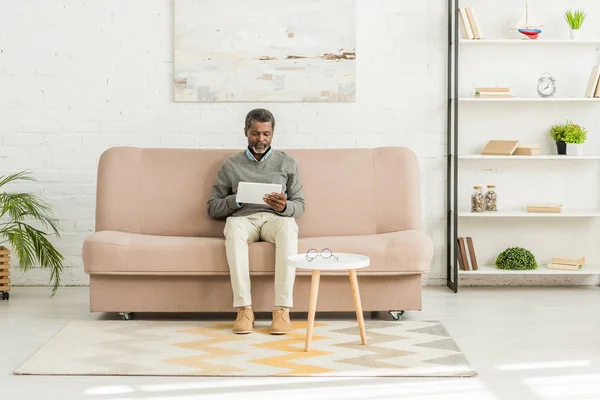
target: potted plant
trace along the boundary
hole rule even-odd
[[[5,243],[9,244],[12,250],[19,260],[18,268],[26,272],[35,265],[50,269],[50,281],[52,285],[52,294],[54,295],[60,283],[64,257],[48,240],[48,235],[55,235],[59,237],[59,225],[56,219],[51,218],[52,208],[34,194],[28,193],[10,193],[2,190],[4,186],[12,182],[21,181],[36,181],[27,171],[20,172],[0,177],[0,246]]]
[[[566,155],[566,143],[564,140],[566,128],[571,122],[569,121],[565,124],[554,124],[551,128],[549,133],[551,137],[556,143],[557,150],[557,154],[562,155]]]
[[[566,144],[566,154],[570,156],[578,156],[583,155],[583,144],[587,137],[587,130],[584,128],[576,124],[572,124],[568,126],[567,125],[564,136],[564,141]]]
[[[587,15],[583,10],[566,10],[564,14],[565,19],[567,22],[571,30],[570,31],[571,39],[578,39],[579,35],[580,29],[584,22]]]
[[[556,124],[552,126],[549,132],[552,139],[556,142],[557,150],[557,154],[562,155],[567,155],[567,142],[573,144],[582,144],[586,139],[587,130],[567,119],[567,122],[563,124]],[[583,150],[582,146],[573,146],[571,150],[571,154],[574,153],[581,155]]]
[[[530,270],[537,269],[538,266],[534,256],[530,251],[521,247],[511,247],[500,253],[497,258],[495,264],[497,268],[507,270]]]

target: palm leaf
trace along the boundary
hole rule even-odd
[[[38,263],[42,267],[50,269],[50,281],[52,285],[52,294],[55,294],[60,284],[63,270],[62,262],[64,258],[60,252],[54,248],[46,236],[53,235],[60,237],[59,232],[60,227],[57,220],[51,217],[52,209],[49,205],[33,194],[27,193],[5,193],[0,193],[0,220],[8,218],[8,222],[0,223],[0,244],[5,241],[9,242],[13,251],[19,259],[19,268],[26,272]],[[9,183],[17,181],[36,181],[27,170],[5,176],[0,176],[0,188]],[[50,229],[50,234],[25,222],[29,220],[38,221],[46,230]]]
[[[5,176],[0,176],[0,188],[6,184],[10,183],[11,182],[19,180],[30,181],[36,181],[36,179],[30,175],[30,172],[26,170],[27,171],[23,171],[15,173]]]
[[[38,198],[34,194],[26,193],[0,193],[0,204],[2,204],[0,211],[0,220],[6,213],[14,221],[21,221],[30,218],[35,219],[42,223],[44,227],[52,229],[54,234],[60,238],[58,222],[48,215],[52,210],[50,206]]]
[[[20,268],[26,271],[33,266],[34,262],[33,252],[34,248],[26,232],[19,228],[18,222],[9,222],[0,227],[0,235],[4,236],[11,246],[13,251],[19,259],[20,263]]]
[[[63,270],[62,262],[64,258],[60,252],[54,248],[47,238],[48,234],[23,222],[13,221],[0,226],[0,236],[4,236],[10,244],[13,250],[19,259],[19,268],[24,271],[28,271],[34,266],[36,262],[41,266],[50,269],[50,281],[53,285],[52,290],[54,296],[60,284],[60,277]]]

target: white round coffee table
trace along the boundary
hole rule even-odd
[[[367,344],[362,308],[357,277],[356,273],[356,269],[368,267],[370,264],[370,258],[364,255],[344,253],[333,253],[337,257],[337,261],[334,257],[326,258],[319,256],[311,260],[307,259],[306,254],[299,254],[288,257],[288,263],[290,267],[312,270],[311,291],[310,296],[308,320],[305,347],[305,351],[309,352],[311,343],[314,324],[321,271],[334,270],[348,270],[357,318],[360,331],[361,341],[363,345]]]

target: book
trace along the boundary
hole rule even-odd
[[[510,89],[506,87],[476,87],[475,90],[476,93],[481,92],[492,92],[509,93],[510,91]]]
[[[561,213],[562,205],[563,204],[532,204],[527,206],[527,212],[534,213]]]
[[[483,155],[504,155],[508,156],[513,154],[519,144],[519,140],[490,140],[485,146],[481,153]]]
[[[597,91],[597,89],[599,85],[598,83],[600,79],[600,65],[596,65],[591,68],[593,69],[592,70],[588,81],[587,89],[586,87],[585,97],[589,98],[594,97]]]
[[[471,27],[468,18],[465,8],[460,7],[459,10],[460,21],[461,23],[460,25],[462,29],[463,38],[468,39],[473,39],[475,38]]]
[[[473,242],[472,238],[467,236],[466,240],[471,262],[471,267],[473,271],[478,270],[478,264],[476,258]]]
[[[581,265],[585,264],[586,260],[585,257],[574,258],[570,257],[552,257],[552,262],[553,264],[574,265]]]
[[[513,97],[510,93],[492,92],[477,92],[474,97],[481,98],[509,98]]]
[[[467,271],[470,270],[469,264],[468,262],[465,244],[465,241],[463,237],[460,237],[456,240],[458,240],[459,255],[459,264],[463,270]]]
[[[487,88],[477,88],[476,87],[475,94],[479,94],[486,93],[484,94],[503,95],[510,94],[510,90],[484,90]]]
[[[478,39],[483,39],[484,37],[484,35],[480,25],[476,14],[474,9],[470,8],[471,15],[475,25],[478,37]]]
[[[547,266],[548,269],[563,270],[581,270],[583,269],[583,265],[573,265],[561,264],[549,263]]]
[[[541,151],[539,145],[522,145],[520,144],[513,153],[513,155],[531,156],[540,155]]]
[[[477,25],[476,25],[472,10],[471,8],[467,8],[465,9],[467,16],[467,17],[475,39],[479,39],[481,38]]]
[[[457,238],[456,247],[456,257],[458,261],[459,267],[462,270],[467,270],[462,256],[462,252],[460,246],[460,238]]]

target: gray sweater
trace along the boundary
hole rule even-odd
[[[244,216],[259,212],[269,212],[279,215],[296,218],[301,216],[304,212],[305,206],[303,188],[297,163],[292,157],[281,151],[273,150],[262,158],[260,162],[249,158],[248,149],[229,157],[223,161],[217,174],[216,181],[213,187],[212,195],[208,202],[208,212],[210,217],[214,219],[221,219],[231,216]],[[281,184],[287,199],[286,209],[280,213],[276,211],[269,205],[247,204],[238,205],[235,199],[238,185],[241,181],[249,182]]]

